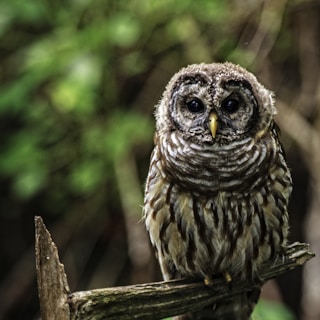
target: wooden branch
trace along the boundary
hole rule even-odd
[[[244,281],[238,281],[232,282],[231,287],[223,278],[217,278],[211,288],[204,285],[203,281],[197,282],[193,282],[190,280],[179,280],[146,284],[78,292],[72,293],[69,297],[69,302],[71,309],[71,319],[134,319],[159,319],[178,314],[199,310],[205,306],[214,304],[224,299],[252,289],[260,286],[260,284]],[[281,274],[302,265],[315,255],[309,251],[309,245],[300,243],[294,243],[287,248],[287,257],[283,259],[267,266],[261,277],[264,282]]]
[[[58,251],[52,239],[50,234],[46,228],[41,217],[35,217],[35,241],[36,263],[36,267],[38,290],[42,320],[65,320],[70,319],[70,313],[67,301],[68,295],[70,292],[69,287],[63,265],[59,261]]]
[[[261,284],[247,281],[233,281],[230,285],[221,277],[214,280],[214,285],[210,287],[204,285],[203,281],[195,281],[188,279],[111,288],[75,292],[68,295],[68,286],[63,267],[58,260],[52,265],[52,270],[42,271],[43,266],[47,268],[47,257],[58,256],[55,245],[52,241],[49,233],[45,228],[41,218],[36,218],[37,258],[37,269],[41,310],[43,312],[47,311],[52,304],[66,312],[59,317],[59,319],[83,320],[118,319],[140,319],[153,320],[199,310],[206,306],[219,302],[227,297],[229,298],[242,292],[248,291],[261,286]],[[290,270],[302,265],[315,256],[309,251],[309,244],[295,243],[288,246],[284,258],[265,265],[264,271],[261,275],[262,283]],[[48,294],[47,291],[54,291],[59,289],[60,294]],[[66,302],[69,302],[70,314],[65,310]],[[42,314],[42,319],[58,319],[53,317],[46,317]],[[47,246],[52,247],[51,249],[42,249]],[[56,274],[61,272],[61,278]],[[39,237],[38,232],[44,235]],[[42,245],[40,240],[45,241]]]

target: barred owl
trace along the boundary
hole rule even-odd
[[[229,279],[257,279],[263,263],[281,256],[288,234],[288,217],[287,206],[292,187],[291,177],[285,159],[274,118],[276,111],[272,93],[259,83],[254,75],[239,66],[229,63],[208,64],[190,65],[176,73],[168,84],[160,101],[156,107],[156,130],[145,191],[144,210],[144,220],[165,280],[187,277],[198,278],[206,280],[211,279],[213,274],[223,274]],[[220,310],[218,305],[193,315],[192,319],[249,319],[254,299],[249,294],[243,294],[224,305],[224,309]]]

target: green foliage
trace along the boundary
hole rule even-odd
[[[60,192],[80,194],[93,193],[113,177],[113,163],[137,145],[149,152],[152,141],[153,121],[151,116],[153,105],[159,97],[168,76],[163,70],[176,71],[178,66],[191,63],[230,59],[247,65],[253,58],[253,53],[237,45],[237,36],[234,30],[242,26],[237,24],[239,11],[229,9],[233,2],[204,0],[198,1],[183,0],[177,1],[170,0],[88,1],[70,0],[66,2],[40,1],[26,2],[15,0],[0,3],[0,31],[2,55],[0,94],[0,118],[12,124],[3,133],[6,142],[1,146],[0,175],[12,180],[12,193],[19,198],[28,199],[50,188],[49,196],[56,188]],[[145,103],[139,96],[150,96],[151,100]],[[159,79],[153,88],[149,82]],[[143,115],[149,109],[148,116]],[[226,24],[226,17],[230,23]]]
[[[256,306],[252,315],[252,320],[295,320],[294,316],[289,309],[284,306],[284,305],[277,302],[273,302],[266,300],[260,299],[258,304]],[[162,319],[165,320],[170,320],[173,318],[165,318],[167,319]]]
[[[8,148],[4,151],[2,156],[0,159],[0,168],[2,172],[14,177],[13,190],[18,196],[29,197],[39,190],[45,182],[47,171],[46,173],[47,168],[45,164],[45,160],[43,152],[37,147],[39,140],[39,136],[31,130],[29,131],[25,131],[12,136],[8,143]]]
[[[282,304],[261,299],[260,298],[259,302],[255,308],[255,309],[252,316],[253,320],[270,320],[268,319],[277,320],[294,320],[295,318],[291,311]]]
[[[207,25],[221,27],[228,8],[224,1],[200,1],[196,3],[191,1],[134,1],[69,1],[65,3],[37,1],[27,2],[16,0],[0,3],[0,24],[1,48],[9,53],[2,56],[2,82],[0,88],[0,117],[12,124],[3,135],[7,137],[1,148],[0,174],[12,180],[12,192],[18,197],[27,199],[48,188],[53,194],[55,189],[82,195],[93,193],[109,178],[113,176],[112,163],[130,151],[135,146],[146,146],[148,151],[152,140],[152,119],[143,115],[142,109],[151,111],[154,106],[136,106],[134,102],[139,93],[135,90],[127,92],[126,83],[130,83],[153,68],[157,60],[173,46],[180,46],[181,63],[185,64],[197,61],[211,60],[211,55],[208,51],[207,42],[203,35]],[[143,90],[147,77],[136,86]],[[216,47],[227,48],[221,41],[217,41]]]
[[[64,192],[91,193],[104,181],[112,169],[112,160],[126,152],[130,152],[132,146],[138,143],[148,143],[152,138],[152,123],[138,111],[131,111],[133,105],[128,104],[124,107],[120,97],[121,93],[114,80],[117,76],[117,68],[116,47],[127,47],[135,44],[139,36],[139,25],[129,12],[113,9],[113,14],[107,14],[103,4],[98,2],[92,6],[85,1],[69,2],[70,12],[63,7],[53,10],[53,4],[38,2],[26,3],[19,1],[0,4],[2,35],[6,40],[6,50],[14,50],[12,54],[6,57],[6,63],[10,71],[0,87],[0,116],[17,124],[18,128],[7,128],[8,137],[1,149],[0,170],[1,175],[12,178],[12,190],[18,197],[29,198],[51,183],[52,177],[62,174],[62,168],[65,174]],[[126,72],[134,73],[143,71],[143,65],[137,68],[136,55],[130,52],[124,60]],[[34,37],[15,26],[16,22],[28,24],[29,28],[39,28],[40,36]],[[13,40],[8,39],[13,33],[19,39]],[[51,185],[50,188],[60,188],[62,185]],[[50,18],[48,22],[44,22],[43,15]],[[113,5],[109,3],[109,8],[112,12]],[[104,88],[109,95],[104,96]],[[6,65],[1,68],[6,72]]]

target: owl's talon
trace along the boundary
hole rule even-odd
[[[282,247],[281,246],[279,255],[282,262],[283,263],[286,261],[287,257],[287,255],[284,247]]]
[[[232,282],[232,278],[230,274],[231,273],[226,272],[224,273],[223,274],[224,278],[227,283],[228,283]]]
[[[204,282],[205,286],[213,286],[214,282],[212,277],[211,276],[207,276],[204,278]]]

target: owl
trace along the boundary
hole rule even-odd
[[[157,256],[163,276],[165,280],[187,277],[204,280],[206,284],[215,285],[210,280],[214,274],[222,274],[228,282],[234,279],[258,279],[263,263],[281,257],[288,236],[288,201],[292,188],[291,176],[285,160],[284,152],[279,140],[279,130],[274,121],[276,110],[272,93],[259,83],[254,75],[240,66],[229,63],[192,64],[176,73],[169,82],[155,111],[156,121],[155,144],[151,157],[149,171],[146,182],[143,215],[146,227]],[[193,319],[249,319],[257,295],[248,292],[218,306],[212,306],[189,317]]]

